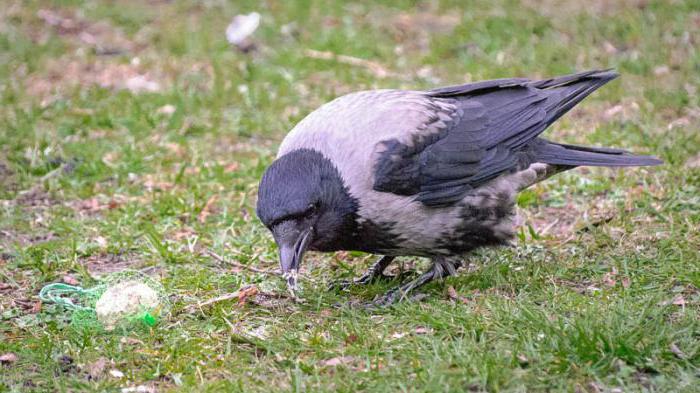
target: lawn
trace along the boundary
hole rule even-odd
[[[173,0],[34,1],[6,0],[0,11],[0,392],[323,391],[700,392],[700,19],[698,0],[674,0],[577,1],[531,0],[387,2]],[[371,312],[347,306],[347,302],[367,301],[398,283],[379,283],[346,291],[326,289],[331,282],[360,274],[376,257],[359,253],[311,254],[306,258],[301,303],[287,297],[277,271],[275,244],[255,215],[257,182],[286,132],[314,108],[339,95],[368,88],[424,88],[511,76],[538,78],[594,68],[615,68],[623,76],[594,94],[547,132],[549,139],[573,143],[616,146],[663,158],[664,166],[623,170],[579,168],[524,191],[518,201],[524,225],[512,247],[479,251],[470,257],[460,275],[425,287],[426,298]],[[172,304],[171,314],[154,327],[110,332],[75,328],[64,308],[38,299],[38,291],[48,283],[63,282],[89,287],[106,275],[126,269],[141,270],[162,283]],[[228,44],[224,31],[234,15],[258,11],[262,20],[245,51]],[[405,273],[425,268],[426,260],[404,258],[400,266]],[[199,305],[245,287],[249,296]]]

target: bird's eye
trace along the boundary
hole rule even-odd
[[[268,225],[268,229],[273,230],[271,229],[283,222],[291,220],[302,220],[314,215],[320,206],[320,201],[316,201],[318,202],[310,203],[304,211],[296,213],[286,215],[275,219]]]

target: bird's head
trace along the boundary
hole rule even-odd
[[[279,249],[281,270],[290,290],[294,291],[297,287],[297,274],[304,255],[307,250],[332,251],[343,249],[343,245],[352,234],[358,204],[349,194],[338,171],[332,162],[316,151],[301,148],[281,156],[268,167],[263,176],[259,186],[256,212],[263,224],[271,231]]]

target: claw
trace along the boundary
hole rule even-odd
[[[327,288],[328,291],[341,290],[345,290],[349,288],[353,283],[353,281],[347,280],[337,280],[330,283]]]
[[[397,278],[397,276],[391,276],[383,274],[377,274],[373,275],[369,274],[365,274],[358,278],[351,280],[338,280],[333,282],[329,284],[328,289],[329,291],[334,290],[346,290],[352,286],[359,285],[368,285],[380,281],[389,281],[393,280]]]

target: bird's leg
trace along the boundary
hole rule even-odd
[[[353,281],[356,284],[368,284],[377,280],[387,279],[391,279],[391,276],[388,276],[383,273],[391,262],[396,258],[393,256],[382,256],[379,260],[372,265],[363,275]]]
[[[394,256],[382,256],[379,260],[372,265],[363,275],[351,281],[347,280],[343,280],[336,282],[331,285],[331,289],[338,288],[344,289],[352,285],[366,285],[378,280],[390,279],[391,277],[383,274],[384,271],[395,258]]]
[[[462,261],[457,259],[453,259],[441,257],[434,258],[431,268],[416,279],[402,285],[389,291],[381,297],[373,302],[371,305],[376,306],[388,306],[407,297],[414,290],[436,279],[441,279],[456,274],[457,269],[462,265]]]

